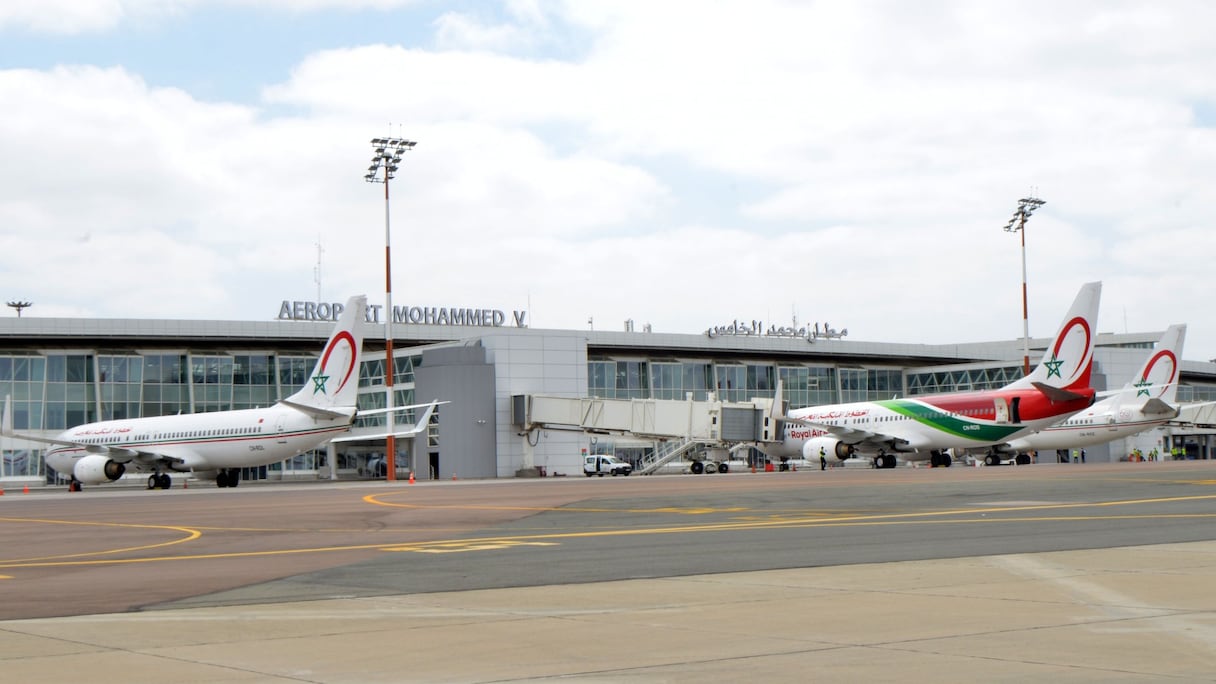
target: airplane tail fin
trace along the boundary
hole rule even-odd
[[[1006,386],[1007,390],[1034,387],[1046,392],[1061,390],[1069,393],[1089,388],[1094,352],[1094,341],[1101,289],[1101,282],[1093,282],[1083,285],[1055,337],[1049,345],[1042,359],[1029,375]]]
[[[352,408],[356,406],[365,313],[367,306],[366,296],[352,296],[347,302],[338,321],[304,387],[286,399],[285,403],[298,406],[325,410],[339,408]]]
[[[1178,386],[1179,368],[1186,331],[1185,324],[1176,324],[1169,327],[1143,365],[1120,392],[1125,401],[1130,402],[1145,401],[1144,410],[1149,413],[1165,413],[1175,409]]]

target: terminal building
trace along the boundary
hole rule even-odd
[[[1000,387],[1022,375],[1023,339],[953,344],[859,342],[826,327],[768,326],[756,321],[714,327],[696,335],[637,331],[627,320],[620,330],[550,330],[527,327],[526,313],[479,309],[397,307],[393,324],[393,402],[398,406],[444,399],[427,430],[412,439],[397,441],[397,477],[413,472],[418,479],[484,478],[581,474],[584,454],[609,453],[636,463],[661,445],[651,435],[601,434],[547,427],[525,429],[518,417],[521,396],[538,395],[578,398],[744,402],[773,395],[780,380],[787,408]],[[276,317],[265,321],[157,320],[16,317],[0,319],[0,395],[11,398],[15,430],[50,437],[67,428],[96,420],[248,408],[268,405],[302,387],[336,319],[333,305],[284,301]],[[330,446],[266,467],[245,470],[242,480],[384,477],[384,441]],[[1157,427],[1134,437],[1088,448],[1087,462],[1127,460],[1134,452],[1184,453],[1187,458],[1212,458],[1216,428],[1193,424]],[[1092,385],[1099,390],[1121,387],[1139,367],[1162,332],[1098,334]],[[385,334],[382,306],[370,309],[360,368],[360,409],[382,408],[387,405]],[[0,481],[66,481],[44,466],[41,445],[0,437],[3,459]],[[1183,403],[1216,400],[1216,362],[1182,361],[1179,398]],[[353,433],[383,431],[385,418],[377,415],[357,420]],[[1048,338],[1029,340],[1032,364],[1042,353]]]

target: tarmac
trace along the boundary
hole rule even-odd
[[[90,615],[0,622],[0,679],[13,682],[483,682],[575,681],[584,682],[924,682],[1216,682],[1216,541],[1147,546],[630,580],[598,583]]]

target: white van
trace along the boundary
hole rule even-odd
[[[603,476],[609,473],[613,476],[622,475],[627,476],[631,474],[633,468],[630,464],[610,455],[590,455],[585,457],[584,464],[584,474],[588,477],[595,475]]]

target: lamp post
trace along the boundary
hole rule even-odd
[[[33,302],[17,300],[15,301],[8,301],[7,306],[15,309],[20,319],[23,309],[31,307]]]
[[[1019,200],[1018,206],[1010,220],[1004,227],[1005,232],[1021,232],[1022,282],[1023,326],[1024,337],[1024,375],[1030,375],[1029,354],[1028,310],[1025,226],[1030,215],[1046,202],[1032,196],[1028,196]]]
[[[364,180],[373,183],[383,183],[385,204],[385,252],[386,326],[385,330],[386,352],[385,374],[387,419],[386,456],[386,477],[388,481],[396,481],[396,455],[395,451],[393,379],[394,375],[392,326],[394,315],[391,291],[391,247],[389,181],[395,177],[404,152],[411,150],[417,144],[404,138],[372,138],[373,155]]]

